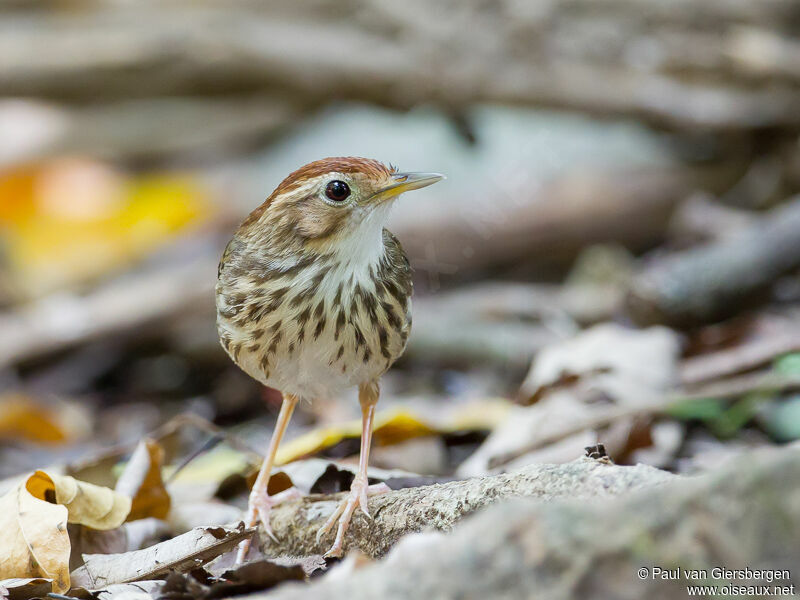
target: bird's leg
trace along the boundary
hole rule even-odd
[[[343,540],[353,514],[358,505],[369,519],[368,502],[368,497],[389,492],[390,488],[384,483],[369,486],[367,474],[375,408],[379,397],[379,390],[378,383],[373,381],[359,386],[359,400],[362,411],[362,429],[359,466],[358,472],[352,483],[350,491],[347,497],[343,499],[337,508],[320,529],[317,534],[318,541],[339,521],[335,541],[324,557],[338,557],[343,555]]]
[[[269,496],[267,491],[273,465],[280,442],[287,427],[299,397],[291,394],[284,394],[280,412],[269,445],[267,455],[263,461],[256,480],[250,493],[246,521],[246,527],[254,527],[260,519],[265,531],[271,538],[275,539],[270,526],[270,509],[281,502],[298,496],[300,492],[293,487],[273,496]],[[242,563],[250,547],[250,539],[245,539],[239,546],[236,563]]]

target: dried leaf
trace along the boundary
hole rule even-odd
[[[69,476],[49,474],[43,471],[36,471],[26,482],[27,489],[37,498],[54,502],[67,508],[69,522],[85,525],[94,529],[105,530],[119,527],[125,520],[131,508],[131,499],[108,488],[76,480]]]
[[[576,423],[584,421],[591,422],[594,415],[603,414],[611,407],[607,404],[593,403],[583,403],[572,394],[564,391],[555,391],[530,407],[517,406],[513,409],[504,423],[498,426],[472,455],[459,466],[457,473],[461,477],[481,476],[496,470],[492,465],[495,459],[524,451],[526,463],[535,462],[536,457],[530,456],[530,452],[538,449],[537,442],[551,437],[562,430],[570,431]],[[566,435],[566,441],[562,440],[548,452],[540,455],[540,460],[548,462],[568,462],[580,456],[584,446],[598,441],[595,433],[580,433],[576,435]]]
[[[64,402],[58,403],[43,404],[26,395],[13,393],[0,396],[0,439],[9,439],[22,440],[40,443],[62,443],[84,438],[90,431],[89,421],[86,411],[75,405]]]
[[[208,218],[212,207],[198,182],[186,176],[172,175],[152,175],[131,179],[102,163],[82,158],[68,158],[19,167],[0,174],[0,228],[6,233],[8,256],[18,288],[37,295],[74,282],[88,279],[129,264],[165,242],[185,228]]]
[[[376,417],[373,438],[373,446],[393,445],[417,437],[462,431],[490,429],[505,418],[509,407],[508,401],[503,399],[491,399],[461,407],[456,411],[440,419],[425,419],[407,409],[397,409],[379,413]],[[317,429],[281,445],[276,458],[276,464],[281,465],[316,454],[345,440],[361,438],[361,421],[352,421],[344,424]]]
[[[131,521],[149,517],[160,519],[165,519],[170,510],[171,500],[163,481],[161,473],[164,456],[164,450],[157,441],[150,439],[144,439],[137,446],[119,478],[115,488],[117,492],[132,498],[132,506],[127,519]]]
[[[70,572],[83,564],[83,554],[117,554],[140,549],[157,543],[174,533],[170,526],[164,521],[152,518],[146,518],[133,521],[129,521],[114,529],[105,531],[95,530],[82,525],[70,524],[68,530],[71,545]]]
[[[10,579],[0,580],[0,598],[8,598],[8,600],[26,600],[32,598],[36,598],[45,597],[52,589],[52,580],[43,578],[14,578]]]
[[[98,600],[148,600],[162,597],[161,591],[166,583],[162,580],[155,580],[151,581],[140,581],[135,583],[119,584],[111,585],[95,594]]]
[[[0,531],[8,535],[8,543],[3,545],[0,563],[0,577],[44,577],[53,580],[53,589],[58,592],[69,589],[69,574],[70,542],[67,529],[67,522],[84,524],[98,529],[111,529],[119,526],[124,520],[130,508],[130,500],[108,489],[78,481],[71,477],[49,474],[43,471],[36,471],[3,496],[0,500]]]
[[[654,400],[654,392],[662,392],[674,385],[677,380],[676,370],[679,347],[677,334],[663,327],[655,327],[644,330],[635,330],[608,323],[593,327],[568,340],[543,348],[537,355],[530,370],[521,387],[521,396],[535,401],[547,390],[579,382],[602,391],[617,401],[643,403]]]
[[[182,533],[201,526],[220,526],[236,522],[243,519],[243,510],[235,506],[218,501],[202,501],[198,502],[176,502],[170,512],[168,520],[171,530],[175,533]]]
[[[186,597],[201,600],[210,600],[218,598],[228,598],[254,592],[265,590],[285,581],[303,581],[307,573],[302,562],[295,560],[282,564],[276,561],[260,558],[234,567],[216,576],[205,570],[196,569],[189,573],[170,573],[161,592],[161,597]]]
[[[68,566],[70,551],[70,545],[67,530],[68,511],[64,506],[47,502],[32,495],[23,483],[0,498],[0,529],[3,533],[3,543],[0,547],[0,578],[44,578],[52,580],[52,590],[58,592],[64,592],[69,588],[70,582]]]
[[[255,529],[246,529],[241,525],[236,529],[217,527],[198,528],[166,541],[144,549],[121,554],[105,555],[86,555],[84,565],[72,573],[72,584],[90,589],[103,589],[112,584],[125,583],[155,578],[172,570],[181,572],[193,569],[232,549],[241,541],[255,534]]]

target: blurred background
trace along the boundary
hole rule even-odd
[[[204,460],[193,476],[216,486],[249,472],[265,447],[281,398],[240,372],[221,350],[215,330],[214,289],[219,255],[236,227],[296,167],[324,156],[369,156],[408,170],[444,172],[448,180],[398,201],[390,226],[405,246],[415,270],[414,326],[407,354],[385,378],[372,465],[442,479],[500,471],[531,462],[572,461],[599,440],[617,463],[643,462],[678,472],[697,472],[748,448],[788,443],[800,437],[800,21],[800,5],[792,0],[691,0],[437,1],[345,0],[338,2],[228,1],[4,0],[0,13],[0,478],[52,464],[97,483],[109,480],[86,466],[122,461],[145,435],[159,441],[174,471]],[[301,407],[291,426],[283,459],[357,456],[358,406],[351,396]]]

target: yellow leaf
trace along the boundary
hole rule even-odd
[[[164,450],[154,439],[144,439],[138,445],[124,469],[116,485],[116,491],[132,498],[131,509],[127,520],[135,520],[150,517],[164,519],[169,512],[171,503],[170,497],[164,485],[161,473],[164,456]]]
[[[280,465],[315,454],[340,442],[345,439],[359,437],[361,433],[361,421],[352,421],[340,425],[317,429],[299,437],[281,446],[276,458],[276,464]],[[388,412],[380,413],[376,416],[373,437],[374,445],[392,444],[416,437],[435,434],[437,431],[408,411],[399,409]]]
[[[199,456],[181,468],[177,475],[172,475],[174,468],[169,468],[165,471],[171,478],[172,483],[189,484],[219,482],[232,475],[239,474],[252,466],[252,461],[243,453],[224,444],[219,444],[213,449]]]
[[[189,227],[209,219],[214,205],[208,201],[208,194],[195,178],[177,174],[161,174],[130,177],[100,162],[77,158],[61,158],[0,173],[0,231],[8,240],[2,240],[18,288],[32,295],[44,293],[65,285],[83,281],[131,264]]]
[[[68,511],[68,521],[88,526],[94,529],[106,530],[116,528],[124,522],[131,509],[131,499],[108,488],[76,480],[71,476],[49,474],[43,471],[37,471],[28,478],[25,487],[36,498],[65,506]]]
[[[461,431],[478,430],[491,430],[506,417],[511,404],[508,400],[499,398],[477,402],[460,407],[445,419],[427,420],[403,408],[380,413],[376,416],[373,437],[374,446],[382,446],[396,444],[416,437]],[[352,421],[338,425],[316,429],[284,444],[280,447],[276,457],[276,464],[280,465],[311,456],[333,446],[346,439],[357,438],[361,436],[361,421]]]

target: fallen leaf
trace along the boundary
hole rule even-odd
[[[131,499],[106,487],[79,481],[69,476],[50,474],[43,471],[37,471],[27,479],[26,487],[32,495],[42,500],[53,501],[68,508],[68,522],[81,524],[95,529],[104,530],[119,527],[125,520],[131,508]]]
[[[580,456],[584,447],[597,442],[597,435],[589,431],[570,434],[576,423],[584,422],[591,423],[596,415],[604,414],[611,405],[606,404],[582,402],[576,395],[560,389],[551,393],[532,406],[526,407],[518,406],[513,409],[504,423],[495,428],[482,445],[458,467],[456,473],[462,477],[480,476],[506,468],[504,463],[501,469],[493,464],[497,459],[517,454],[525,457],[518,459],[526,464],[539,460],[543,462],[568,462]],[[562,439],[550,441],[561,431],[566,432]],[[542,450],[538,456],[532,456],[533,452]]]
[[[167,516],[170,510],[171,500],[163,482],[161,473],[164,456],[164,450],[156,440],[147,438],[141,441],[137,446],[119,478],[115,487],[117,492],[132,498],[132,505],[127,519],[131,521],[148,517],[163,519]]]
[[[684,440],[687,428],[682,424],[675,421],[665,420],[654,424],[651,428],[650,433],[652,440],[652,446],[635,450],[630,461],[635,464],[641,463],[660,468],[665,468],[672,465]]]
[[[580,383],[601,391],[618,401],[642,403],[654,400],[657,394],[672,387],[677,382],[677,360],[680,347],[677,334],[664,327],[654,327],[643,330],[630,329],[611,323],[605,323],[591,328],[567,340],[543,348],[534,359],[533,364],[521,387],[520,396],[534,402],[550,389],[565,387]]]
[[[282,474],[287,477],[289,487],[295,487],[304,494],[332,494],[348,490],[358,470],[357,465],[330,461],[325,459],[311,458],[281,466],[280,471],[274,471],[272,477]],[[368,477],[370,482],[374,483],[420,477],[417,473],[396,469],[388,470],[370,466],[368,470]]]
[[[492,399],[461,406],[450,414],[438,419],[426,419],[406,409],[394,409],[376,414],[372,443],[376,447],[396,444],[418,437],[478,429],[487,431],[505,418],[509,408],[509,402],[504,399]],[[311,456],[347,440],[358,440],[361,435],[361,421],[353,421],[341,424],[317,429],[280,445],[275,464],[280,465]]]
[[[485,441],[457,470],[459,476],[474,476],[508,469],[535,461],[566,462],[579,456],[582,448],[598,441],[596,430],[603,429],[608,436],[608,450],[612,459],[639,446],[629,444],[640,432],[633,417],[637,410],[662,405],[667,392],[675,385],[679,347],[677,334],[663,327],[635,330],[612,324],[602,324],[587,330],[567,340],[545,347],[538,353],[521,389],[521,395],[535,402],[530,406],[515,408],[504,422],[495,428]]]
[[[793,353],[786,354],[776,359],[773,367],[776,372],[787,375],[796,375],[800,374],[800,352],[791,352]]]
[[[183,466],[177,473],[173,474],[174,469],[169,467],[165,470],[171,485],[176,484],[213,484],[210,497],[217,485],[227,477],[244,472],[250,468],[259,466],[254,461],[256,457],[251,457],[240,451],[231,447],[224,443],[220,443],[211,450],[193,458],[189,463]]]
[[[171,530],[176,533],[182,533],[201,526],[220,526],[238,521],[243,519],[243,511],[238,507],[218,501],[199,501],[195,502],[176,502],[170,512],[168,520]]]
[[[82,525],[69,524],[68,529],[71,547],[70,566],[70,572],[83,565],[83,554],[111,554],[122,553],[140,549],[154,544],[174,534],[169,524],[164,521],[153,518],[146,518],[133,521],[129,521],[114,529],[103,531],[92,529]]]
[[[162,598],[162,593],[165,583],[163,580],[150,580],[146,581],[139,581],[134,583],[118,584],[111,585],[104,589],[97,592],[91,596],[96,596],[98,600],[152,600],[156,598]]]
[[[62,158],[18,167],[0,174],[0,228],[4,231],[8,258],[18,289],[29,295],[39,295],[65,285],[86,280],[132,263],[190,226],[210,217],[213,205],[207,200],[207,193],[194,178],[173,174],[158,174],[130,177],[101,162],[83,158]]]
[[[98,529],[113,529],[123,522],[130,508],[130,500],[106,488],[78,481],[71,477],[36,471],[0,498],[0,531],[8,536],[9,543],[3,545],[0,557],[0,577],[43,577],[53,580],[53,588],[57,593],[68,589],[70,582],[69,575],[70,543],[66,523],[78,523]]]
[[[66,402],[56,402],[42,403],[27,395],[18,393],[0,394],[0,439],[11,439],[42,443],[50,443],[57,444],[85,438],[91,432],[91,420],[87,412],[77,405]]]
[[[4,541],[0,548],[0,578],[44,578],[52,580],[52,590],[60,593],[66,591],[70,585],[68,565],[70,552],[69,538],[67,532],[68,511],[64,506],[50,503],[34,496],[23,483],[0,498],[0,529],[3,533]]]
[[[780,442],[785,442],[800,439],[800,395],[795,395],[779,402],[775,402],[766,407],[766,409],[760,419],[763,423],[764,429],[775,439]]]
[[[8,598],[8,600],[26,600],[32,598],[36,598],[45,597],[52,589],[52,580],[43,578],[12,578],[10,579],[0,580],[0,598]]]
[[[372,463],[378,466],[391,469],[400,469],[411,472],[428,475],[442,475],[448,472],[448,451],[445,441],[442,436],[428,436],[405,441],[389,446],[375,447],[370,457]]]
[[[256,529],[245,529],[241,523],[237,529],[218,527],[198,528],[166,541],[144,549],[120,554],[105,555],[99,554],[84,556],[85,564],[72,573],[72,584],[92,590],[104,589],[113,584],[128,583],[141,580],[153,579],[174,570],[179,572],[193,569],[234,548],[241,541],[253,535]]]
[[[302,563],[297,560],[283,564],[276,561],[261,558],[234,567],[215,576],[206,570],[196,569],[189,573],[170,573],[164,586],[160,591],[161,596],[188,597],[198,600],[210,600],[218,598],[226,598],[269,589],[285,581],[303,581],[306,576],[306,571]]]

